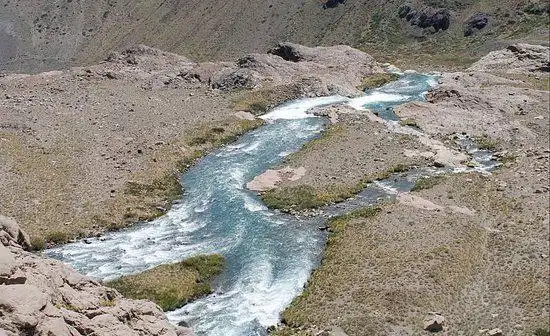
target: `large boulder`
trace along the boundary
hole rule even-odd
[[[0,215],[0,242],[5,246],[11,246],[20,247],[28,250],[31,246],[29,236],[22,230],[21,230],[16,221],[12,218]]]
[[[532,72],[546,72],[550,71],[549,47],[540,45],[520,44],[516,44],[510,46],[505,49],[491,52],[472,65],[469,69],[471,71],[494,71],[514,73],[523,73],[527,71]]]
[[[91,335],[105,336],[109,335],[130,336],[169,336],[192,335],[192,331],[186,328],[175,327],[169,323],[161,309],[150,301],[125,299],[115,290],[103,286],[98,282],[79,274],[69,267],[58,261],[50,259],[25,251],[22,247],[28,247],[28,237],[11,218],[0,216],[0,231],[2,239],[0,246],[0,317],[0,335],[51,335],[68,336]]]
[[[451,21],[451,13],[446,9],[439,9],[423,6],[415,9],[409,5],[404,5],[398,8],[398,17],[409,22],[410,26],[422,29],[424,33],[434,33],[446,30],[450,27]]]
[[[368,54],[348,46],[314,47],[308,47],[292,43],[280,43],[267,54],[251,54],[241,58],[232,66],[223,68],[211,75],[209,81],[214,89],[224,90],[261,88],[265,85],[274,86],[294,84],[304,86],[297,91],[304,92],[304,96],[316,96],[332,94],[338,94],[350,96],[358,95],[362,92],[357,89],[363,78],[374,73],[384,72],[380,65]],[[190,73],[206,74],[205,70],[200,69],[204,66],[200,64]]]
[[[488,25],[489,21],[489,18],[487,14],[481,13],[476,13],[471,16],[468,19],[465,23],[464,28],[464,35],[465,37],[473,35],[476,32],[484,28]]]

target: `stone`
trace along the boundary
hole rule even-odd
[[[424,330],[432,332],[438,332],[442,330],[443,330],[443,326],[445,319],[442,315],[436,314],[431,317],[425,321],[424,326]]]
[[[1,215],[0,216],[0,242],[5,246],[19,246],[27,250],[31,248],[30,239],[28,235],[23,231],[20,228],[15,219]]]
[[[502,330],[498,328],[496,328],[489,330],[487,333],[488,335],[493,336],[502,336],[503,334],[502,335]]]
[[[487,14],[481,13],[476,13],[474,14],[468,18],[464,25],[464,36],[467,37],[472,35],[476,32],[484,28],[488,25],[489,21],[489,18]]]
[[[0,286],[0,307],[4,307],[15,313],[25,315],[30,315],[37,314],[42,308],[46,306],[48,299],[47,295],[42,292],[39,288],[33,285],[22,284],[18,285]]]
[[[37,326],[35,334],[39,336],[48,336],[52,335],[59,336],[82,336],[79,332],[73,328],[69,329],[69,324],[68,326],[62,318],[49,318],[44,320]]]
[[[327,0],[323,5],[323,9],[331,8],[335,8],[336,7],[340,4],[343,4],[347,1],[345,0]]]
[[[11,274],[12,270],[15,265],[15,259],[13,255],[8,248],[3,245],[0,245],[0,277],[7,274]]]

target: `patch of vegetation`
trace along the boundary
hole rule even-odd
[[[236,110],[249,112],[255,115],[260,115],[266,112],[270,109],[286,101],[300,97],[300,91],[297,85],[282,85],[273,88],[269,88],[251,91],[245,90],[237,92],[236,96],[233,100],[233,104],[232,108]]]
[[[263,124],[263,120],[259,119],[253,120],[239,120],[237,124],[237,129],[232,131],[219,127],[214,127],[196,130],[194,136],[190,138],[187,142],[189,146],[199,146],[210,145],[217,147],[235,141],[237,137]]]
[[[269,333],[270,335],[275,336],[310,336],[311,334],[306,331],[294,328],[284,327],[275,330]]]
[[[30,241],[31,247],[33,251],[41,251],[45,249],[45,247],[46,243],[44,238],[40,237],[31,237]]]
[[[212,291],[210,283],[214,277],[220,274],[223,270],[225,263],[224,259],[221,255],[215,254],[213,255],[204,255],[193,257],[178,263],[162,265],[135,275],[124,276],[116,280],[108,282],[104,284],[115,289],[125,296],[134,299],[147,299],[156,303],[165,311],[174,310],[184,305],[192,300],[204,295],[210,294]]]
[[[103,307],[112,307],[116,305],[116,300],[114,299],[103,299],[100,301],[100,305]]]
[[[61,231],[54,231],[47,233],[45,236],[45,241],[48,242],[55,244],[61,244],[69,242],[72,238],[68,233]]]
[[[478,149],[483,150],[494,150],[498,147],[498,143],[497,141],[492,139],[486,135],[482,135],[484,136],[479,136],[474,139],[478,147]]]
[[[404,126],[415,127],[415,128],[419,128],[418,124],[417,124],[416,120],[412,119],[402,119],[401,121],[400,119],[400,124]]]
[[[550,336],[550,329],[538,328],[534,331],[533,335],[536,336]]]
[[[329,288],[339,285],[325,283],[328,280],[319,275],[324,271],[323,268],[326,268],[328,263],[334,262],[334,258],[341,259],[335,252],[339,244],[342,244],[342,236],[347,226],[352,220],[360,218],[372,218],[383,210],[379,207],[365,207],[344,215],[331,218],[328,222],[332,232],[327,241],[327,249],[320,268],[316,269],[310,278],[303,293],[294,299],[290,305],[285,310],[282,315],[283,321],[288,327],[281,330],[285,333],[276,335],[295,335],[296,329],[292,328],[301,328],[305,325],[307,325],[308,313],[304,311],[303,307],[308,305],[309,297],[319,293],[311,294],[316,291],[320,288],[327,290],[326,294],[330,296],[333,290]],[[337,264],[345,269],[345,264]]]
[[[412,191],[418,191],[428,189],[430,189],[439,184],[445,179],[445,176],[441,175],[435,175],[437,176],[433,176],[420,178],[415,182],[415,184],[411,190]]]
[[[403,164],[399,164],[387,170],[371,175],[366,175],[354,185],[330,185],[323,187],[315,187],[308,185],[288,186],[267,191],[261,194],[262,201],[271,209],[277,209],[284,212],[299,211],[318,208],[328,204],[339,203],[353,197],[364,189],[372,182],[389,178],[392,174],[405,172],[411,167]]]
[[[390,73],[376,73],[362,79],[361,84],[357,88],[362,91],[370,89],[374,89],[382,86],[386,84],[395,81],[400,77],[396,74]]]

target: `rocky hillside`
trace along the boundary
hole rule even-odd
[[[89,1],[85,0],[31,1],[1,0],[0,9],[0,71],[38,71],[61,68],[74,64],[92,64],[106,57],[110,52],[140,43],[181,54],[197,60],[234,58],[252,52],[265,51],[277,42],[283,40],[309,45],[345,44],[366,49],[370,53],[390,57],[398,55],[408,61],[407,54],[415,54],[414,63],[425,60],[431,62],[461,64],[519,38],[547,45],[548,3],[540,0],[462,0],[413,0],[407,3],[399,1],[349,0],[307,0],[298,2],[291,0],[254,2],[239,0],[228,1],[210,0],[199,1],[153,0],[144,1],[116,0]],[[440,51],[441,56],[434,56],[434,50]]]
[[[0,317],[0,336],[23,335],[52,335],[61,336],[102,335],[106,336],[115,335],[123,336],[142,335],[176,336],[193,335],[187,328],[175,327],[168,322],[161,309],[152,302],[140,300],[132,300],[124,298],[117,292],[79,274],[61,262],[47,259],[26,251],[30,247],[28,237],[19,227],[15,221],[7,217],[0,216]]]

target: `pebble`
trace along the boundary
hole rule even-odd
[[[487,333],[488,335],[493,336],[502,336],[502,330],[498,328],[496,328],[489,330]]]

